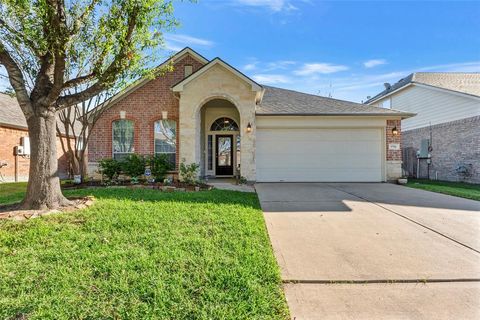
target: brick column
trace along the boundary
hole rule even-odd
[[[402,176],[402,157],[401,134],[401,120],[387,120],[386,125],[386,158],[387,180],[396,180]],[[391,144],[399,144],[400,148],[397,150],[390,150],[389,145]],[[392,131],[395,127],[398,132],[395,136]]]

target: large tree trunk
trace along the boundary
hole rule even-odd
[[[29,179],[27,189],[27,194],[21,206],[26,209],[52,209],[69,204],[69,201],[62,195],[58,173],[57,147],[56,138],[56,122],[55,111],[45,110],[32,116],[27,119],[31,147]]]

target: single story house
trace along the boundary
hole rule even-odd
[[[120,158],[130,153],[151,154],[167,154],[178,168],[179,161],[200,164],[200,175],[204,177],[229,177],[239,174],[249,181],[266,182],[299,182],[303,181],[328,182],[378,182],[396,179],[401,176],[401,121],[414,115],[409,113],[267,86],[259,84],[219,58],[208,60],[190,48],[184,48],[163,64],[172,63],[173,71],[161,74],[154,78],[142,79],[114,97],[96,124],[89,141],[89,158],[91,170],[95,170],[99,160],[103,158]]]
[[[30,148],[27,125],[25,117],[18,103],[16,98],[0,92],[0,182],[28,181],[30,160],[29,158]],[[69,178],[70,167],[67,155],[63,152],[59,135],[57,137],[57,153],[59,174],[60,178]],[[63,134],[62,126],[59,126]],[[21,147],[21,153],[17,148]],[[65,136],[63,136],[64,142],[66,141]]]
[[[409,175],[423,178],[480,183],[480,73],[450,72],[418,72],[409,75],[392,85],[385,83],[386,89],[370,99],[366,103],[372,106],[397,109],[418,114],[414,117],[402,120],[402,139],[404,168]]]

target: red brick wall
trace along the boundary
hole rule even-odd
[[[0,142],[0,162],[7,161],[7,167],[0,168],[0,172],[5,180],[10,181],[14,181],[15,177],[15,162],[14,147],[20,145],[21,141],[21,137],[27,137],[29,132],[25,129],[20,129],[1,126],[0,129],[1,144]],[[58,165],[59,167],[59,173],[62,178],[68,177],[68,163],[67,158],[63,153],[59,138],[57,138],[57,153],[59,161]],[[19,180],[28,180],[30,159],[18,155],[18,174]]]
[[[386,129],[386,139],[387,161],[401,161],[402,159],[401,136],[401,120],[387,120]],[[400,150],[389,150],[388,145],[391,143],[396,143],[400,144]],[[398,131],[398,135],[394,136],[391,130],[396,127]]]
[[[168,111],[168,119],[177,121],[177,164],[179,161],[178,157],[179,151],[179,141],[178,112],[179,104],[178,100],[173,94],[171,90],[172,86],[184,78],[184,65],[193,65],[193,73],[203,66],[202,64],[188,55],[174,65],[174,70],[151,81],[136,90],[117,102],[106,111],[104,113],[97,122],[92,132],[89,143],[89,161],[95,162],[105,158],[112,158],[112,122],[116,120],[120,119],[120,111],[126,111],[126,119],[133,120],[135,129],[134,140],[134,148],[136,153],[147,155],[154,152],[154,130],[153,125],[155,121],[162,119],[162,111]]]

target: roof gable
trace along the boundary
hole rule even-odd
[[[217,57],[201,68],[197,71],[186,78],[182,80],[173,86],[172,87],[173,92],[180,92],[184,90],[184,86],[193,81],[206,72],[215,66],[219,65],[223,67],[242,80],[247,83],[251,86],[251,90],[257,92],[263,90],[262,86],[257,83],[221,59]]]
[[[409,75],[373,97],[367,100],[366,103],[370,104],[381,99],[389,96],[394,93],[404,89],[412,85],[418,85],[453,93],[476,98],[480,98],[480,73],[448,72],[417,72]]]
[[[155,68],[155,69],[160,70],[170,64],[174,64],[179,61],[183,59],[187,55],[189,55],[198,61],[203,64],[207,64],[208,60],[192,49],[186,46],[185,48],[178,52]],[[128,95],[134,91],[140,88],[155,78],[144,77],[136,81],[127,87],[111,98],[107,105],[111,106],[117,101]]]

